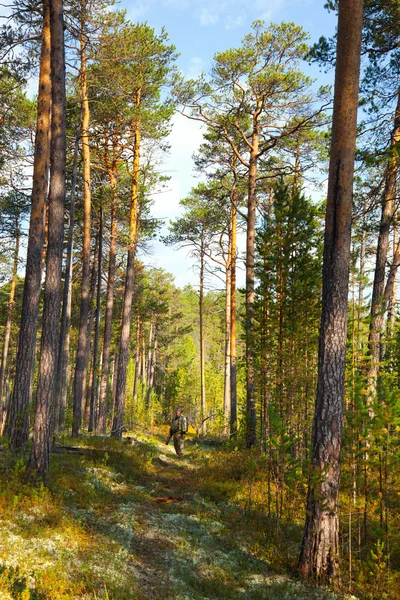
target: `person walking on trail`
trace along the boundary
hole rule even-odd
[[[177,407],[175,411],[175,415],[172,420],[171,424],[168,438],[166,442],[167,446],[172,436],[173,438],[175,451],[179,458],[182,458],[183,455],[184,441],[188,428],[188,424],[187,419],[182,413],[181,407]]]

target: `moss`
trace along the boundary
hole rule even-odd
[[[22,600],[70,600],[74,599],[141,600],[219,600],[292,600],[296,599],[329,600],[340,597],[326,591],[306,587],[290,578],[297,558],[301,531],[299,523],[282,521],[278,532],[274,518],[266,513],[261,491],[266,484],[262,477],[252,483],[249,503],[249,484],[254,468],[245,453],[188,445],[185,461],[177,462],[171,448],[164,445],[162,436],[153,435],[149,443],[143,438],[132,447],[90,435],[78,440],[64,439],[61,447],[52,457],[51,474],[48,487],[27,481],[23,461],[4,460],[1,471],[0,520],[0,562],[2,570],[0,581],[0,597]],[[154,456],[160,456],[162,461],[153,461]]]

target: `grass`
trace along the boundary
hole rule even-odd
[[[0,454],[0,598],[20,600],[71,600],[75,599],[134,600],[330,600],[343,597],[326,590],[307,587],[295,580],[295,569],[301,536],[301,524],[290,520],[277,526],[276,521],[267,514],[265,504],[265,480],[255,477],[254,458],[240,451],[228,452],[223,449],[208,449],[189,441],[184,461],[178,461],[171,446],[164,445],[164,431],[144,437],[132,447],[112,440],[86,436],[78,440],[65,439],[60,442],[63,447],[52,455],[51,472],[48,486],[28,481],[24,468],[25,457],[14,458],[5,451]]]

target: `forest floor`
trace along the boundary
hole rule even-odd
[[[51,474],[47,485],[32,484],[25,475],[26,455],[16,459],[3,450],[0,454],[0,598],[24,600],[61,600],[84,599],[126,600],[332,600],[342,597],[325,590],[309,588],[296,581],[294,569],[301,537],[300,524],[287,524],[279,531],[253,492],[254,469],[243,453],[208,447],[189,439],[183,461],[175,456],[172,443],[166,447],[163,431],[152,435],[140,435],[134,446],[122,445],[112,440],[86,437],[76,440],[64,439],[52,455]]]

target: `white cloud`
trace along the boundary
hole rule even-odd
[[[276,14],[282,12],[290,2],[287,0],[269,0],[268,4],[263,0],[256,0],[254,6],[256,10],[261,11],[257,18],[263,20],[267,22],[274,19]],[[295,0],[295,2],[292,0],[291,5],[299,1]],[[282,18],[280,15],[280,19]]]
[[[153,206],[152,213],[155,217],[163,219],[167,221],[171,218],[175,218],[181,211],[179,204],[180,200],[187,195],[190,190],[197,182],[193,169],[193,163],[192,156],[198,149],[202,141],[201,123],[189,120],[178,113],[173,118],[173,127],[168,139],[171,148],[169,155],[163,166],[163,173],[170,176],[170,180],[167,184],[167,190],[160,194],[155,196],[155,201]]]
[[[226,30],[235,29],[233,28],[239,27],[245,24],[246,16],[245,14],[241,14],[236,17],[229,15],[226,22],[225,27]]]
[[[195,3],[191,0],[135,0],[132,4],[127,2],[129,17],[134,20],[141,20],[143,16],[148,14],[159,5],[167,7],[171,10],[179,12],[185,12],[190,11],[198,21],[200,25],[205,27],[223,23],[226,30],[237,28],[245,25],[248,14],[252,14],[251,19],[257,18],[269,21],[276,18],[279,13],[280,18],[283,17],[282,13],[285,12],[296,4],[308,5],[312,0],[267,0],[214,0],[199,0]]]
[[[197,151],[202,141],[201,123],[189,120],[178,113],[173,118],[173,127],[168,141],[171,147],[169,156],[164,164],[163,172],[171,177],[164,192],[155,196],[152,211],[152,216],[163,220],[164,224],[160,235],[167,235],[169,222],[177,217],[183,212],[178,202],[187,195],[191,189],[197,182],[193,169],[192,155]],[[162,268],[173,274],[176,279],[176,285],[183,286],[189,283],[196,284],[197,278],[193,270],[194,261],[187,255],[187,251],[167,247],[159,241],[155,241],[152,246],[152,256],[143,257],[146,264]]]
[[[140,21],[149,11],[153,4],[152,0],[143,1],[145,0],[137,0],[129,6],[128,12],[129,18],[133,21]]]
[[[188,70],[186,76],[189,78],[197,78],[202,72],[206,71],[206,64],[204,60],[202,58],[198,57],[192,57],[189,61]]]
[[[199,19],[200,19],[200,23],[202,26],[213,25],[217,24],[219,20],[219,16],[216,12],[211,9],[215,8],[213,7],[210,9],[209,7],[205,7],[201,9]]]

